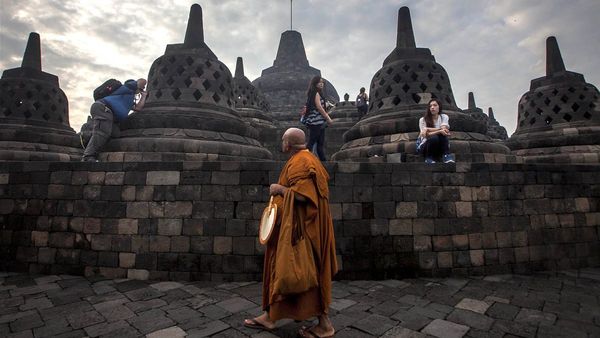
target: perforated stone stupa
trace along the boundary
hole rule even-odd
[[[235,108],[244,120],[260,131],[265,128],[274,128],[273,119],[268,113],[270,109],[270,106],[265,97],[259,90],[254,87],[250,81],[244,74],[243,58],[238,57],[236,63],[235,75],[233,79],[234,88]]]
[[[413,154],[415,150],[414,142],[418,134],[418,119],[424,115],[429,99],[434,98],[441,100],[444,114],[449,115],[452,133],[450,151],[456,154],[457,161],[470,161],[503,162],[515,160],[506,146],[494,142],[486,134],[486,125],[460,110],[456,105],[448,76],[444,68],[436,62],[429,49],[416,47],[409,9],[403,6],[398,13],[398,31],[396,47],[384,61],[383,66],[374,76],[371,82],[369,113],[344,135],[345,143],[341,150],[332,157],[336,161],[397,161],[401,153]]]
[[[310,66],[306,54],[301,34],[293,30],[289,30],[282,33],[276,57],[272,67],[263,70],[261,76],[252,82],[266,97],[271,106],[271,113],[274,118],[282,127],[293,126],[298,126],[299,122],[298,111],[306,102],[306,92],[312,77],[322,74],[320,70]],[[326,80],[325,93],[326,97],[334,103],[339,101],[338,93],[330,82]]]
[[[595,86],[585,82],[584,75],[566,70],[555,36],[546,39],[546,76],[531,80],[530,90],[522,96],[518,106],[518,122],[516,131],[506,143],[515,154],[525,157],[526,162],[592,163],[600,163],[600,94]]]
[[[204,42],[202,8],[195,3],[191,8],[184,43],[167,45],[164,55],[155,60],[150,69],[148,77],[148,97],[143,111],[134,113],[121,125],[121,137],[110,141],[106,151],[101,157],[113,161],[210,160],[262,160],[271,158],[271,153],[260,145],[258,131],[245,123],[235,109],[233,79],[229,70],[217,57]]]
[[[78,137],[69,124],[69,113],[67,97],[64,92],[60,89],[58,77],[42,71],[40,36],[36,33],[30,33],[21,67],[5,70],[0,80],[0,160],[23,160],[64,161],[79,160],[82,150]]]

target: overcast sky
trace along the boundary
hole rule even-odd
[[[413,0],[294,0],[293,29],[301,32],[310,65],[317,68],[335,86],[341,98],[347,91],[353,100],[361,86],[368,87],[373,76],[381,67],[384,59],[395,47],[398,9],[404,5],[410,8],[417,47],[429,48],[448,73],[458,107],[467,108],[468,91],[474,91],[476,104],[486,112],[489,106],[493,107],[495,115],[511,136],[516,126],[518,100],[528,89],[532,79],[545,75],[545,38],[556,35],[567,70],[582,73],[589,84],[600,85],[600,37],[598,20],[600,1],[596,0],[486,0]],[[0,0],[0,70],[20,67],[29,32],[35,31],[41,35],[43,70],[59,77],[61,87],[69,99],[70,124],[77,132],[88,114],[94,88],[110,77],[120,79],[146,77],[153,61],[163,54],[167,44],[183,42],[190,6],[198,2],[203,8],[205,42],[233,74],[237,56],[243,57],[245,74],[251,81],[260,76],[261,71],[273,64],[281,33],[290,29],[290,0],[121,1],[27,0]]]

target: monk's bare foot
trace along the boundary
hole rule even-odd
[[[245,319],[244,322],[244,326],[251,328],[258,329],[260,329],[270,331],[274,329],[275,329],[275,322],[271,321],[267,313],[265,312],[260,316],[250,319]]]
[[[335,329],[330,324],[327,328],[326,326],[321,324],[316,325],[311,327],[302,327],[299,331],[299,336],[306,338],[324,338],[333,337],[335,333]]]

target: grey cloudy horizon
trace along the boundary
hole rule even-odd
[[[548,36],[556,36],[567,70],[584,74],[586,82],[596,85],[600,82],[599,60],[596,55],[600,42],[596,17],[600,10],[600,1],[588,0],[505,1],[479,0],[446,1],[424,0],[395,1],[389,0],[293,0],[293,29],[301,33],[310,65],[321,70],[322,75],[332,83],[341,97],[347,92],[353,101],[360,87],[369,88],[372,77],[382,66],[383,60],[395,47],[399,7],[409,6],[417,47],[429,48],[436,59],[448,72],[457,106],[466,109],[468,93],[473,91],[477,105],[487,113],[487,107],[493,107],[495,117],[510,135],[516,130],[518,100],[529,88],[531,80],[545,75],[545,41]],[[124,79],[146,77],[152,62],[163,54],[167,44],[183,43],[190,7],[194,2],[202,5],[205,42],[233,74],[238,56],[243,58],[245,75],[252,81],[260,76],[262,70],[271,66],[275,58],[281,33],[290,29],[290,0],[228,0],[137,2],[115,1],[0,0],[0,71],[20,67],[29,32],[40,33],[42,53],[42,70],[58,76],[61,88],[66,94],[69,101],[70,124],[77,132],[89,113],[93,89],[108,78]]]

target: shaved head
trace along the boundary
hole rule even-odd
[[[286,152],[305,149],[305,144],[306,142],[305,137],[305,133],[301,129],[295,128],[290,128],[285,131],[282,137],[282,151]]]

